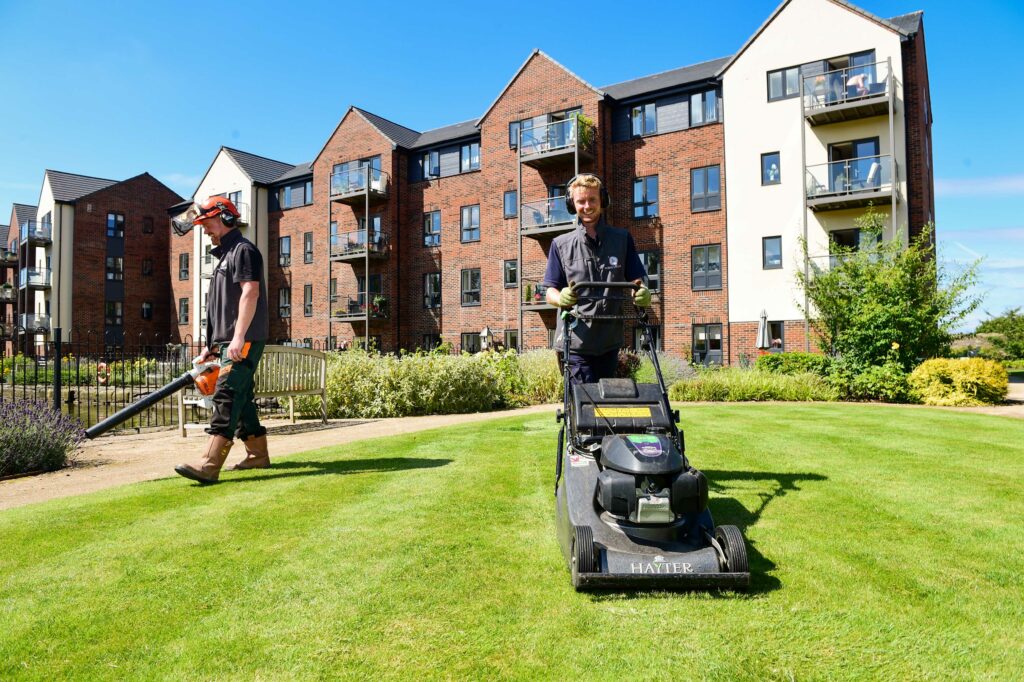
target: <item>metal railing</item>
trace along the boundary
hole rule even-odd
[[[8,264],[16,264],[18,261],[18,252],[9,250],[4,250],[0,255],[0,259],[3,263]]]
[[[593,126],[574,117],[568,119],[520,130],[520,136],[519,153],[520,157],[572,148],[579,142],[580,148],[589,151],[593,143]]]
[[[549,305],[546,300],[546,292],[548,288],[538,279],[530,278],[523,278],[520,283],[521,299],[524,306],[545,306]]]
[[[49,315],[41,314],[28,314],[24,313],[19,316],[19,326],[29,331],[40,331],[42,330],[49,331],[51,319]]]
[[[369,243],[367,243],[367,230],[357,230],[344,233],[330,235],[330,256],[343,256],[364,254],[368,248],[370,254],[386,254],[389,241],[389,235],[381,231],[371,231],[369,237]]]
[[[51,282],[51,271],[48,269],[32,268],[22,268],[19,273],[19,287],[32,286],[50,286]]]
[[[892,173],[893,165],[891,155],[878,155],[812,165],[805,168],[807,199],[813,199],[828,196],[890,191],[892,187]]]
[[[389,174],[381,170],[364,166],[359,168],[336,172],[331,175],[330,182],[330,193],[331,197],[343,196],[364,193],[368,188],[372,193],[387,194],[389,182]]]
[[[521,229],[525,231],[550,227],[557,225],[573,223],[574,217],[567,210],[564,197],[556,197],[548,199],[528,202],[524,202],[521,206]]]
[[[30,240],[39,241],[50,241],[52,238],[52,225],[48,223],[42,223],[35,221],[24,221],[20,227],[20,242],[23,243]]]
[[[368,296],[365,291],[361,291],[354,295],[346,295],[344,305],[332,312],[335,317],[358,318],[368,315],[372,319],[386,319],[390,317],[391,300],[385,293],[371,290]]]
[[[891,69],[888,61],[880,61],[871,64],[855,66],[803,77],[804,106],[808,110],[818,109],[855,101],[887,95],[891,86]]]
[[[17,295],[15,289],[12,287],[9,286],[5,287],[0,287],[0,302],[6,303],[15,302]]]

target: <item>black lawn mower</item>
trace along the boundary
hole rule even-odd
[[[677,425],[679,414],[671,409],[646,311],[638,308],[635,316],[643,350],[649,354],[658,383],[637,383],[631,379],[601,379],[596,383],[570,384],[569,365],[563,362],[564,399],[556,418],[563,423],[558,436],[555,490],[557,537],[576,589],[747,589],[750,579],[745,541],[739,529],[731,525],[715,526],[708,505],[708,483],[705,475],[688,464],[683,435]],[[639,286],[635,283],[581,282],[575,288],[596,293],[579,299],[614,299],[612,292],[624,293]],[[562,312],[564,328],[564,353],[568,354],[571,331],[583,319],[626,319],[626,315],[581,315],[578,307]]]

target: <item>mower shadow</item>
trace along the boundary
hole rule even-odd
[[[281,479],[295,477],[330,475],[347,475],[369,473],[382,473],[441,467],[451,463],[451,459],[438,459],[392,457],[364,459],[328,461],[292,461],[274,462],[269,469],[258,470],[258,474],[239,477],[231,475],[239,472],[224,471],[229,475],[220,479],[220,483],[239,484],[257,481]]]

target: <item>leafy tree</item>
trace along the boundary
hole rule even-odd
[[[977,280],[978,261],[956,274],[949,272],[936,261],[932,237],[934,228],[930,223],[907,246],[899,239],[886,241],[881,238],[886,218],[873,208],[854,222],[861,231],[860,245],[857,249],[833,245],[830,268],[810,259],[809,273],[798,272],[797,277],[810,305],[802,309],[822,347],[849,367],[881,366],[896,363],[907,372],[923,359],[942,356],[947,352],[952,336],[951,329],[980,305],[980,297],[971,296],[969,291]],[[808,256],[808,244],[802,243],[804,257]]]
[[[1024,317],[1021,313],[1021,307],[1010,309],[998,316],[991,316],[979,324],[976,333],[991,333],[1000,335],[991,338],[991,342],[1011,359],[1019,359],[1024,358]]]

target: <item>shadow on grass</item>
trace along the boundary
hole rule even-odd
[[[219,482],[233,484],[307,476],[336,475],[346,475],[368,473],[382,473],[441,467],[451,463],[451,459],[437,459],[392,457],[382,458],[329,461],[292,461],[274,462],[269,469],[251,470],[255,475],[239,475],[251,472],[235,472],[225,468]]]
[[[755,543],[746,536],[746,529],[756,524],[772,500],[801,489],[799,484],[808,481],[814,482],[827,480],[826,476],[815,473],[786,473],[714,470],[702,470],[708,479],[710,490],[721,495],[726,494],[730,489],[729,481],[766,482],[773,484],[770,490],[756,492],[761,502],[753,509],[748,509],[733,497],[716,497],[709,500],[709,506],[716,525],[736,525],[743,531],[746,542],[751,583],[746,593],[726,591],[710,590],[709,594],[714,598],[733,598],[768,593],[781,588],[781,582],[770,573],[776,568],[776,564],[760,552]],[[649,598],[660,595],[668,597],[681,592],[692,592],[696,590],[663,590],[631,593],[613,590],[591,592],[591,601],[604,601]]]

